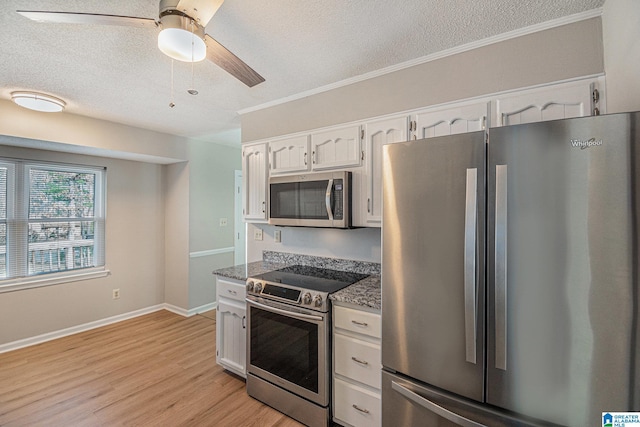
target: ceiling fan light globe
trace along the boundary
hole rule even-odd
[[[206,46],[204,41],[198,36],[187,30],[180,28],[165,28],[158,34],[158,48],[166,55],[176,60],[187,62],[199,62],[206,58]]]

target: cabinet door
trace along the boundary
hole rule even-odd
[[[490,104],[486,102],[479,102],[477,103],[457,106],[440,109],[432,109],[423,111],[416,114],[416,128],[415,139],[419,139],[450,135],[483,130],[486,126],[486,122]]]
[[[382,145],[408,140],[408,132],[409,116],[390,118],[367,123],[365,127],[365,154],[366,174],[363,187],[358,200],[353,199],[353,204],[361,203],[361,211],[365,214],[358,218],[354,217],[354,224],[360,226],[370,226],[379,227],[381,222],[382,204]]]
[[[246,306],[241,302],[219,298],[216,316],[216,362],[225,368],[230,370],[246,378]]]
[[[362,153],[361,148],[361,130],[359,125],[345,127],[333,129],[311,135],[312,159],[312,170],[337,169],[341,169],[360,166]]]
[[[309,142],[309,135],[304,135],[291,138],[273,141],[269,143],[270,170],[270,174],[275,174],[308,171],[310,162],[308,154]]]
[[[266,143],[254,144],[243,147],[243,178],[245,194],[243,212],[246,221],[265,221],[267,217],[266,196],[267,198],[267,168]]]
[[[577,117],[587,116],[591,114],[591,84],[594,82],[590,80],[550,86],[517,92],[498,97],[496,101],[494,126],[503,126]]]

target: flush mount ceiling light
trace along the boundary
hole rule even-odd
[[[195,62],[202,61],[206,56],[207,48],[204,40],[205,34],[204,27],[196,22],[192,18],[185,14],[174,9],[171,9],[161,13],[160,17],[160,21],[162,29],[158,36],[158,48],[166,55],[176,60],[187,62]]]
[[[43,112],[61,112],[67,104],[64,101],[58,98],[44,94],[35,92],[19,91],[11,92],[12,101],[18,105],[28,109]]]

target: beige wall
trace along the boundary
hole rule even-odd
[[[640,0],[607,0],[603,9],[603,29],[604,57],[606,76],[607,104],[607,112],[612,113],[634,111],[640,111]]]
[[[112,274],[103,278],[74,282],[0,294],[0,344],[16,341],[153,306],[164,302],[164,232],[162,166],[153,164],[19,148],[0,145],[0,156],[106,166],[107,172],[106,266]],[[121,299],[112,300],[112,291],[115,287],[120,289]]]
[[[235,170],[241,169],[241,148],[236,147],[217,145],[213,151],[211,143],[194,141],[189,144],[190,193],[189,198],[189,249],[191,253],[203,252],[228,248],[233,248],[235,242],[234,235],[234,190]],[[188,307],[192,309],[215,301],[215,280],[211,274],[213,270],[233,265],[234,256],[232,252],[201,256],[191,257],[189,264],[189,298]],[[227,218],[227,226],[220,226],[220,218]]]
[[[242,115],[242,138],[244,142],[389,114],[502,91],[595,74],[604,73],[601,18],[594,18],[504,41],[422,64],[336,89]]]
[[[189,289],[189,225],[188,221],[189,215],[189,166],[187,162],[183,162],[164,166],[164,205],[163,209],[165,220],[164,224],[165,238],[164,252],[165,256],[164,274],[165,286],[165,302],[179,308],[188,309]]]
[[[190,252],[233,246],[233,171],[241,167],[240,149],[212,143],[204,143],[179,137],[70,114],[46,114],[28,111],[6,101],[0,101],[0,156],[6,156],[108,166],[107,186],[108,196],[106,260],[111,276],[103,278],[0,294],[0,345],[73,327],[165,303],[169,304],[186,313],[215,301],[215,283],[210,271],[232,264],[233,254],[192,260]],[[210,225],[223,215],[228,216],[229,224],[223,232]],[[121,299],[114,301],[111,294],[113,288],[120,288]]]
[[[121,157],[157,163],[169,163],[186,159],[186,138],[151,131],[68,113],[48,114],[26,110],[7,100],[0,100],[0,134],[27,139],[17,143],[21,146],[29,145],[34,148],[40,148],[73,153],[112,157]],[[2,144],[11,143],[3,140]]]

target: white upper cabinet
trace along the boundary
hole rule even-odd
[[[421,139],[484,130],[487,124],[487,119],[490,109],[490,104],[487,102],[476,102],[469,104],[463,104],[441,108],[436,108],[422,111],[415,114],[414,135],[415,139]]]
[[[409,115],[394,117],[365,123],[365,158],[366,172],[363,180],[364,186],[359,200],[353,200],[353,204],[360,203],[361,207],[360,212],[364,212],[364,218],[353,218],[356,226],[380,226],[382,210],[382,157],[384,144],[408,141]]]
[[[363,153],[361,147],[361,129],[359,125],[349,125],[351,126],[333,128],[320,132],[311,134],[311,148],[312,170],[341,169],[360,166]]]
[[[309,170],[310,163],[309,148],[309,135],[302,135],[273,141],[269,142],[269,165],[270,175],[298,172],[305,172]]]
[[[592,79],[520,91],[495,97],[495,117],[492,126],[503,126],[577,117],[588,116],[592,114],[593,103],[592,98],[595,87],[597,81]]]
[[[245,198],[243,208],[245,221],[258,222],[267,220],[267,205],[266,201],[267,195],[267,143],[258,143],[242,146],[242,152],[243,160],[242,167]]]

